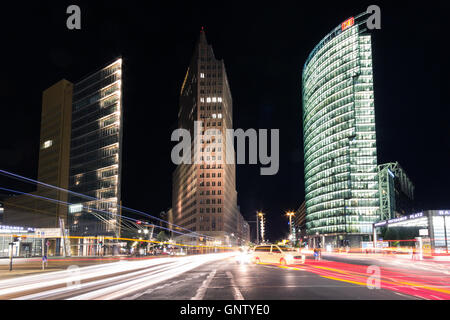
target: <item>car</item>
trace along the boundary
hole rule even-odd
[[[258,264],[259,263],[278,263],[282,265],[286,265],[304,263],[305,261],[305,255],[303,255],[295,248],[285,246],[271,245],[264,245],[256,246],[253,253],[253,262]]]

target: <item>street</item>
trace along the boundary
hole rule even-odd
[[[83,266],[75,265],[77,259],[69,260],[70,266],[65,270],[49,272],[4,279],[0,281],[0,299],[9,299],[32,300],[38,299],[57,300],[67,299],[72,300],[255,300],[382,300],[428,299],[434,300],[449,299],[450,295],[449,285],[450,281],[449,265],[422,261],[413,263],[408,260],[396,259],[367,255],[325,254],[322,260],[316,261],[309,255],[304,264],[283,266],[276,264],[237,264],[234,252],[190,256],[123,260]],[[380,269],[377,289],[373,281],[369,266],[375,266]]]

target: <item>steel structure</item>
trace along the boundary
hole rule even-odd
[[[400,189],[409,199],[414,200],[414,185],[398,162],[391,162],[389,163],[378,165],[379,190],[380,200],[380,218],[383,220],[395,218],[395,213],[397,208],[396,201],[396,192],[394,180],[398,178]]]

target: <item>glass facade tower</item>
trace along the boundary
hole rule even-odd
[[[360,241],[372,232],[372,225],[379,217],[379,208],[374,100],[372,65],[371,36],[366,25],[367,13],[350,18],[338,26],[322,39],[309,56],[304,66],[302,77],[304,158],[305,180],[306,218],[307,235],[320,238],[329,237],[329,242],[339,245],[348,245],[354,241]]]
[[[122,59],[118,59],[107,66],[85,78],[74,85],[72,112],[72,126],[69,182],[70,190],[96,199],[91,200],[71,194],[69,213],[69,223],[71,235],[95,236],[100,235],[119,236],[120,230],[120,213],[119,209],[120,199],[121,165],[122,123],[122,101],[121,97],[122,87],[121,83]]]

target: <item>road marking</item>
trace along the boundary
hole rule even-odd
[[[406,298],[412,298],[412,296],[408,296],[404,294],[398,292],[392,291],[396,294],[402,296]]]
[[[321,277],[330,279],[338,281],[346,282],[360,285],[367,286],[367,284],[365,283],[354,281],[344,279],[336,278],[336,277],[320,275]]]
[[[230,271],[227,271],[226,273],[230,279],[231,284],[232,286],[234,299],[237,300],[245,300],[241,293],[239,289],[236,285],[232,274]]]
[[[135,294],[135,295],[123,298],[122,300],[134,300],[142,296],[143,295],[150,294],[157,290],[163,289],[167,287],[170,287],[176,284],[195,279],[205,274],[203,273],[199,273],[199,274],[189,277],[185,279],[175,281],[159,286],[155,288],[151,288],[143,292]]]
[[[215,275],[217,271],[216,269],[214,270],[213,270],[203,282],[202,284],[197,291],[196,295],[195,296],[190,299],[192,300],[201,300],[204,298],[206,291],[208,287]]]

